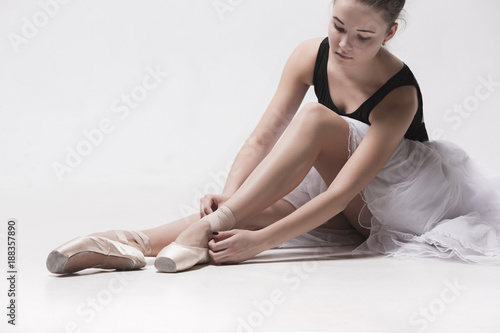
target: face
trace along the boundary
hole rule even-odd
[[[335,0],[333,11],[328,33],[331,55],[339,64],[347,66],[352,66],[365,63],[374,58],[380,50],[382,43],[386,42],[393,37],[397,29],[397,23],[388,31],[388,26],[379,13],[368,6],[359,3],[355,0]]]

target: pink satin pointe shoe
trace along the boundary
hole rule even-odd
[[[176,242],[172,242],[158,253],[154,264],[157,269],[162,272],[178,272],[186,270],[198,264],[208,263],[209,259],[208,247],[190,246],[180,244]],[[191,233],[195,232],[199,235],[210,231],[213,232],[224,230],[229,230],[235,225],[236,221],[233,213],[229,207],[224,205],[219,207],[216,211],[201,218],[200,223],[191,225],[185,232]],[[190,242],[197,245],[189,235],[181,242]],[[207,244],[210,236],[205,236],[199,244]],[[183,235],[181,234],[177,239]]]
[[[116,231],[108,231],[104,233],[93,234],[76,238],[60,246],[51,252],[48,257],[46,263],[47,268],[51,273],[60,274],[65,274],[72,273],[89,268],[94,268],[124,270],[133,270],[143,268],[146,264],[145,257],[151,250],[148,237],[141,232],[123,231],[118,230]],[[130,241],[125,237],[125,232],[127,232],[132,235],[135,241]],[[107,234],[109,237],[102,236]],[[116,238],[117,240],[109,239]]]
[[[198,264],[206,263],[209,261],[208,248],[197,247],[181,245],[175,242],[173,242],[160,251],[157,256],[154,264],[157,269],[162,272],[166,272],[170,273],[184,271]]]

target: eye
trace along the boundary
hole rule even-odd
[[[345,31],[345,29],[338,26],[337,25],[335,22],[334,25],[335,29],[341,33],[344,33]]]
[[[360,35],[358,35],[358,39],[361,41],[366,42],[370,40],[372,39],[369,37],[364,37]]]

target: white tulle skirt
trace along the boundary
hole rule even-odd
[[[435,257],[447,259],[460,259],[467,262],[495,264],[500,264],[500,200],[498,195],[464,151],[455,145],[447,142],[433,141],[423,143],[403,139],[389,161],[381,171],[366,187],[362,192],[365,205],[359,216],[359,221],[362,226],[370,230],[370,237],[364,241],[354,232],[336,232],[319,228],[307,234],[285,243],[282,247],[297,246],[310,246],[315,242],[320,245],[332,244],[345,245],[360,244],[353,253],[358,254],[371,254],[375,253],[398,257]],[[314,167],[299,186],[284,198],[297,208],[328,188]],[[368,131],[369,126],[359,121],[344,117],[350,126],[349,155],[354,152]]]

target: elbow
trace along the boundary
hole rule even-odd
[[[252,134],[247,140],[246,145],[249,148],[256,149],[260,151],[264,151],[266,154],[273,148],[277,141],[280,133],[271,132],[267,131],[268,132],[264,132]]]
[[[340,199],[339,201],[338,199],[338,203],[337,205],[339,209],[339,212],[343,212],[347,207],[349,204],[351,200],[344,199]]]
[[[347,209],[349,205],[356,196],[358,194],[348,190],[337,190],[331,189],[331,191],[330,202],[334,202],[335,211],[339,213],[342,212]]]

